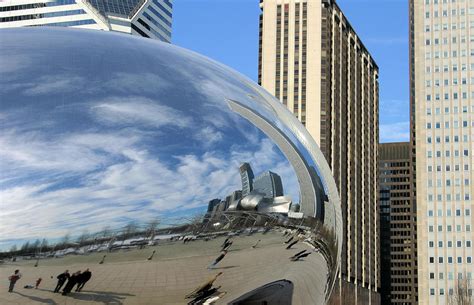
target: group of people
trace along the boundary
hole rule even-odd
[[[54,293],[59,293],[65,282],[66,284],[62,291],[62,295],[66,295],[72,291],[75,285],[77,285],[75,292],[80,292],[86,283],[91,279],[92,273],[87,268],[84,272],[78,271],[71,275],[68,270],[62,273],[57,276],[58,281]]]
[[[54,293],[59,293],[64,284],[66,283],[62,291],[62,295],[66,295],[71,292],[77,284],[75,291],[80,292],[86,283],[91,279],[92,273],[87,268],[84,272],[78,271],[71,275],[68,270],[65,271],[57,276],[57,285],[54,290]],[[22,276],[18,268],[13,274],[8,277],[10,283],[8,292],[13,292],[14,287],[16,283]],[[36,282],[35,288],[39,288],[38,287],[42,280],[40,277]],[[26,285],[25,288],[33,288],[33,285]]]

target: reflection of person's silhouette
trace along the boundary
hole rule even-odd
[[[223,250],[219,256],[208,266],[208,269],[211,269],[216,265],[226,256],[227,252],[227,250]]]
[[[192,298],[196,299],[192,301],[194,301],[198,298],[203,296],[204,295],[210,296],[209,295],[211,294],[208,294],[212,289],[213,284],[219,276],[223,274],[222,272],[219,272],[208,280],[200,285],[192,291],[192,292],[185,296],[185,298],[190,299],[188,298]],[[217,290],[220,286],[216,288],[213,289]]]
[[[154,255],[156,251],[157,250],[153,250],[152,254],[146,259],[148,260],[152,260]]]
[[[66,271],[58,275],[57,278],[58,280],[56,288],[54,289],[54,293],[55,293],[59,292],[61,288],[66,281],[66,280],[70,278],[70,275],[67,269]]]
[[[297,240],[296,240],[292,242],[285,248],[288,249],[289,249],[299,241]]]
[[[309,256],[311,253],[310,251],[306,252],[306,250],[302,250],[304,251],[301,251],[297,253],[291,257],[290,256],[290,260],[295,261],[297,261],[301,259],[302,258]]]
[[[233,243],[233,241],[231,240],[227,240],[222,246],[221,251],[226,250],[228,250]]]
[[[287,244],[290,243],[293,239],[295,237],[291,236],[288,240],[283,243]]]
[[[255,249],[261,240],[260,239],[251,247]]]
[[[106,256],[105,254],[102,259],[99,263],[99,264],[103,264],[105,260]]]
[[[77,272],[71,275],[63,290],[62,295],[66,295],[71,292],[71,291],[77,282],[78,282],[81,271],[77,271]]]
[[[79,275],[77,281],[77,286],[76,291],[80,292],[84,286],[86,282],[90,280],[92,274],[91,273],[87,268],[84,272]]]

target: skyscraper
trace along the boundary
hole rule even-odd
[[[249,163],[242,163],[239,169],[241,178],[242,188],[242,197],[244,197],[248,195],[253,189],[253,183],[254,175],[251,167]]]
[[[413,204],[411,178],[410,145],[409,141],[399,143],[384,143],[379,145],[379,182],[380,227],[381,287],[381,296],[382,304],[398,304],[402,305],[417,304],[417,284],[416,247],[416,210]]]
[[[0,2],[0,28],[32,26],[60,26],[122,32],[155,39],[167,42],[171,42],[172,0],[6,0]]]
[[[416,192],[418,251],[418,286],[419,304],[449,304],[455,298],[459,288],[470,282],[471,286],[464,290],[472,295],[473,252],[472,248],[473,234],[472,230],[473,220],[473,170],[474,92],[474,36],[472,31],[474,27],[474,5],[472,1],[460,0],[410,0],[410,63],[411,139],[416,171]]]
[[[341,292],[339,304],[374,304],[379,302],[379,269],[377,189],[378,109],[378,67],[343,13],[333,0],[261,0],[259,55],[259,83],[284,103],[306,127],[319,145],[331,167],[341,198],[344,228]]]
[[[264,195],[265,198],[272,198],[280,196],[283,196],[283,188],[281,178],[279,175],[270,171],[267,171],[256,177],[253,183],[253,189],[258,192]]]

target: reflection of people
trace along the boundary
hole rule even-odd
[[[90,280],[91,276],[91,271],[90,273],[89,269],[87,269],[79,275],[77,281],[77,285],[76,292],[80,292],[84,286],[86,282]]]
[[[208,269],[211,269],[216,265],[226,256],[227,252],[227,250],[223,250],[219,256],[208,266]]]
[[[63,290],[62,294],[65,295],[66,295],[71,292],[71,291],[77,282],[81,273],[81,271],[77,271],[77,272],[72,274],[69,279],[66,285]]]
[[[231,240],[227,240],[222,246],[221,251],[226,250],[228,250],[233,243],[233,241]]]
[[[57,278],[58,280],[57,285],[54,291],[54,293],[55,293],[59,292],[64,283],[70,278],[70,275],[67,269],[66,271],[58,275]]]
[[[9,290],[7,291],[12,292],[16,283],[21,277],[22,276],[18,269],[16,270],[15,270],[13,274],[8,277],[8,278],[10,282],[9,289]]]
[[[293,245],[295,245],[298,241],[299,240],[295,240],[289,244],[286,248],[287,249],[291,249]]]
[[[196,288],[190,293],[187,296],[186,294],[186,298],[197,298],[201,296],[210,290],[211,290],[213,284],[220,275],[222,275],[222,272],[219,272],[208,280]]]
[[[38,278],[35,285],[35,289],[39,289],[38,288],[42,280],[42,278]]]
[[[302,258],[309,256],[311,253],[310,251],[306,252],[306,250],[302,250],[304,251],[301,251],[297,253],[291,257],[290,256],[290,260],[295,261],[297,261],[301,259]]]

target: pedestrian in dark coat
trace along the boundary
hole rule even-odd
[[[21,277],[22,276],[18,269],[14,271],[14,274],[10,275],[8,278],[10,282],[9,288],[8,292],[13,292],[14,287],[16,283]]]
[[[70,275],[67,269],[66,271],[58,275],[57,278],[58,280],[56,288],[54,289],[54,293],[58,293],[66,281],[70,278]]]
[[[84,286],[86,282],[90,280],[91,276],[91,271],[90,273],[89,269],[87,269],[79,275],[78,278],[76,292],[80,292]]]
[[[78,280],[81,273],[81,271],[77,271],[77,272],[71,275],[63,290],[62,295],[66,295],[71,292],[71,291],[76,284]]]

